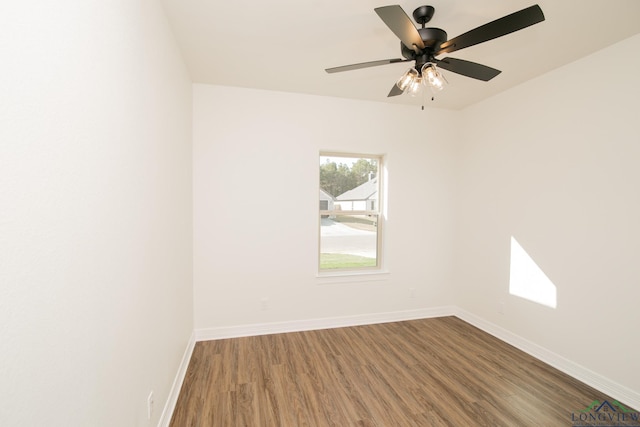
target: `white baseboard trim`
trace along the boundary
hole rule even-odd
[[[195,336],[195,332],[192,332],[175,377],[162,413],[157,427],[169,427],[177,402],[179,395],[190,361],[196,343]]]
[[[625,405],[636,409],[640,408],[640,393],[619,384],[563,357],[549,350],[523,338],[501,327],[462,309],[456,307],[455,316],[476,327],[519,349],[582,382],[616,399]]]
[[[449,306],[431,308],[382,313],[378,313],[330,318],[326,318],[281,322],[224,327],[195,329],[195,341],[201,341],[263,335],[324,329],[384,323],[455,315],[457,307]]]

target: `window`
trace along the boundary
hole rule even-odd
[[[321,153],[319,169],[320,179],[319,244],[319,271],[330,271],[377,269],[381,268],[381,228],[382,224],[381,205],[383,201],[381,190],[382,156]]]

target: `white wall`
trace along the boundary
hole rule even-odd
[[[156,425],[192,330],[191,153],[191,85],[160,8],[154,0],[82,1],[63,0],[54,2],[29,1],[3,2],[0,11],[0,305],[0,426],[119,426]],[[155,391],[155,417],[147,422],[146,401],[149,390]]]
[[[392,312],[452,304],[451,276],[453,230],[454,142],[457,136],[451,112],[329,98],[205,85],[194,85],[194,288],[196,329],[214,328]],[[384,280],[353,283],[323,284],[317,279],[319,154],[321,150],[387,155],[389,198],[385,256],[390,273]],[[268,310],[262,310],[263,298],[268,299]],[[415,298],[410,298],[409,288],[415,288]]]
[[[458,305],[471,312],[623,386],[640,394],[640,346],[638,341],[640,286],[640,131],[640,88],[637,71],[640,66],[640,35],[622,42],[465,110],[462,115],[465,124],[460,153],[459,176],[459,233],[456,245],[456,284]],[[508,295],[510,235],[516,239],[557,287],[558,303],[556,310]],[[505,303],[504,315],[498,313],[500,301]]]

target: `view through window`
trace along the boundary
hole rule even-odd
[[[319,207],[320,240],[319,263],[320,270],[349,270],[379,268],[381,263],[380,256],[381,237],[380,232],[382,217],[380,213],[381,191],[379,174],[382,160],[380,156],[353,155],[321,153],[319,172],[320,176]]]

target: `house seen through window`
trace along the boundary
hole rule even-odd
[[[380,251],[381,245],[381,226],[382,218],[380,207],[382,199],[380,177],[382,158],[378,156],[335,154],[331,153],[321,153],[319,169],[320,180],[319,201],[319,231],[320,235],[319,256],[319,271],[374,269],[381,267]]]

